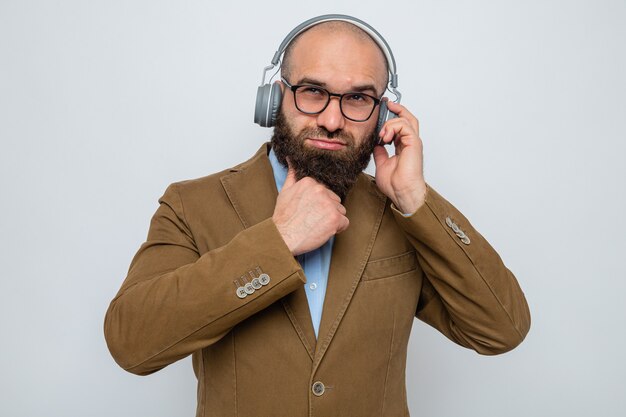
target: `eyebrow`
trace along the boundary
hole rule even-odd
[[[377,98],[379,95],[374,85],[370,84],[363,84],[361,85],[357,85],[352,87],[348,92],[365,92],[369,91],[373,93]],[[322,87],[327,88],[327,83],[308,77],[304,77],[296,84],[309,84],[316,85]]]

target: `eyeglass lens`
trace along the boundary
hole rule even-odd
[[[342,112],[344,116],[355,121],[364,121],[368,119],[373,112],[376,103],[373,98],[365,94],[353,92],[341,95],[340,106]],[[311,86],[299,86],[295,91],[296,106],[302,112],[314,114],[322,112],[328,104],[330,99],[330,95],[328,91],[319,87]]]

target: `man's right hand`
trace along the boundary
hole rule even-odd
[[[305,177],[297,182],[294,170],[289,166],[288,174],[282,189],[278,196],[274,212],[272,218],[279,232],[293,255],[298,255],[318,248],[324,244],[330,237],[347,229],[349,221],[345,215],[346,211],[339,196],[320,183],[309,177]]]

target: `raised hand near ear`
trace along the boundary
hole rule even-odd
[[[332,236],[345,230],[350,225],[346,215],[346,209],[342,204],[339,196],[320,183],[309,177],[305,177],[298,181],[293,170],[290,165],[287,177],[281,191],[278,196],[272,219],[288,247],[295,256],[319,248]]]
[[[380,190],[391,199],[399,210],[404,213],[414,213],[424,202],[427,189],[423,173],[423,145],[419,133],[419,122],[405,107],[397,103],[388,101],[387,105],[390,111],[396,113],[398,117],[387,121],[383,126],[379,135],[381,141],[385,143],[394,143],[396,155],[390,156],[384,146],[376,146],[373,153],[376,167],[376,183]]]

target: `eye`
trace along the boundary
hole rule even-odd
[[[368,104],[372,102],[372,98],[367,95],[359,93],[348,93],[344,96],[344,100],[349,103],[352,104]]]
[[[301,86],[299,90],[300,93],[305,94],[311,96],[324,95],[324,90],[314,86]]]

